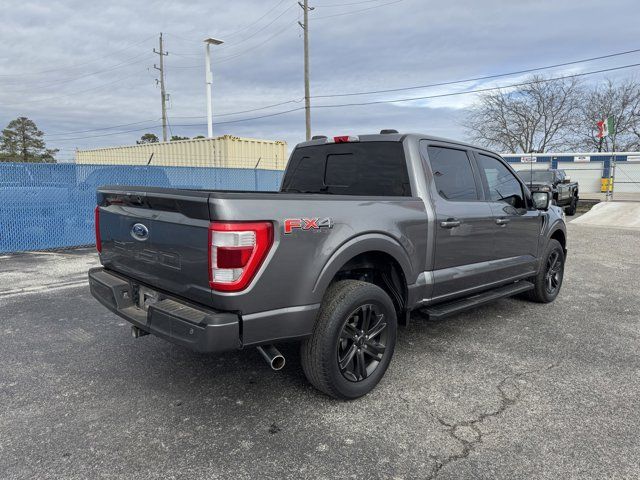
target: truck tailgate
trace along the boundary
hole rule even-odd
[[[210,222],[208,204],[209,193],[204,191],[158,189],[129,187],[105,187],[98,190],[99,225],[102,246],[101,259],[105,268],[116,271],[153,287],[171,292],[193,301],[207,305],[211,304],[211,293],[208,275],[208,229]]]

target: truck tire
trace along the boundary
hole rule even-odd
[[[564,251],[560,243],[556,239],[551,239],[548,243],[540,270],[536,276],[529,279],[534,285],[534,289],[526,293],[529,300],[540,303],[549,303],[553,301],[559,293],[562,284],[565,259]]]
[[[397,326],[396,312],[392,301],[385,291],[373,284],[355,280],[342,280],[331,285],[325,294],[312,335],[301,344],[301,361],[303,370],[310,383],[319,390],[335,398],[348,400],[360,397],[371,391],[378,383],[384,374],[391,360],[396,342]]]
[[[565,214],[569,216],[571,216],[575,215],[577,209],[578,199],[576,196],[572,196],[571,202],[569,206],[565,208]]]

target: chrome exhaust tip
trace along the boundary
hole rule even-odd
[[[258,346],[257,349],[274,371],[280,370],[284,367],[286,362],[284,357],[275,346],[271,345],[266,345],[262,346]]]

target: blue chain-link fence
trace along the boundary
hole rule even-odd
[[[226,168],[172,167],[113,165],[107,166],[62,164],[0,163],[0,253],[51,249],[94,244],[93,212],[95,207],[97,187],[104,185],[126,185],[205,189],[272,191],[279,188],[283,172],[275,170]]]

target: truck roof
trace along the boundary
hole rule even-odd
[[[357,136],[361,142],[377,142],[382,141],[397,142],[401,142],[408,138],[418,141],[421,140],[428,140],[438,142],[448,143],[484,151],[499,156],[499,154],[493,151],[483,147],[452,139],[427,134],[413,133],[377,133],[375,134],[371,134],[357,135]],[[321,145],[326,144],[326,137],[315,139],[298,143],[295,148],[310,146]]]

